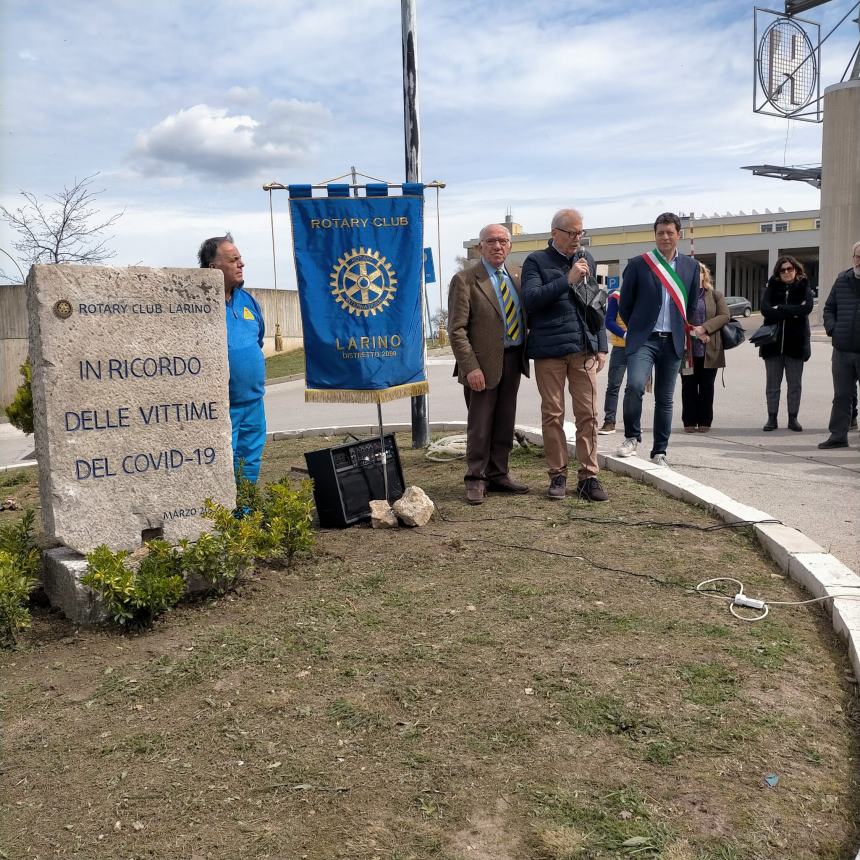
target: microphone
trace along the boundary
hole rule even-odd
[[[586,253],[583,248],[579,247],[574,254],[572,259],[571,268],[573,268],[578,260],[586,258]],[[581,278],[577,283],[588,282],[590,275],[590,270],[586,275]]]

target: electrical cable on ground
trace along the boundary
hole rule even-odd
[[[728,601],[731,614],[740,621],[755,623],[767,617],[771,606],[804,606],[835,599],[860,599],[860,592],[830,595],[798,601],[779,601],[751,598],[746,595],[741,581],[732,577],[717,577],[701,581],[695,588],[660,578],[651,574],[603,565],[586,556],[541,548],[505,543],[483,538],[455,536],[456,541],[491,544],[497,547],[560,557],[583,562],[599,570],[646,579],[658,585],[679,588],[688,594],[694,592],[704,597]],[[630,522],[617,518],[605,518],[569,515],[564,521],[510,513],[500,517],[481,517],[481,522],[519,519],[557,526],[578,522],[619,527],[668,528],[710,532],[769,524],[784,525],[779,519],[742,520],[705,526],[684,522],[669,522],[649,520]],[[465,458],[466,434],[459,434],[445,437],[431,443],[426,455],[427,459],[439,462]],[[737,592],[733,595],[705,590],[705,586],[721,582],[730,582],[736,584]],[[447,517],[437,504],[437,513],[445,524],[472,524],[474,519],[455,519]],[[751,609],[761,613],[753,617],[746,616],[736,611],[736,606]],[[423,531],[420,535],[448,540],[453,536]],[[849,589],[855,586],[842,586]]]
[[[527,552],[531,552],[581,561],[597,569],[609,572],[618,573],[651,581],[658,585],[679,588],[688,593],[693,591],[692,586],[669,581],[647,573],[612,567],[600,563],[586,556],[579,554],[566,553],[561,551],[501,542],[492,539],[471,537],[453,536],[453,539],[462,542],[485,543],[497,547]],[[419,536],[435,537],[450,540],[452,536],[422,530],[418,532]]]
[[[860,593],[830,595],[798,601],[773,601],[753,599],[744,594],[744,586],[741,581],[731,577],[717,577],[700,582],[696,587],[696,591],[706,597],[729,601],[729,609],[732,615],[742,621],[753,623],[764,619],[769,613],[769,606],[801,606],[838,598],[843,599],[860,599]],[[709,593],[702,588],[708,585],[719,582],[730,582],[735,584],[738,589],[737,593],[733,596],[717,592]],[[757,610],[762,614],[753,617],[745,616],[737,612],[734,608],[739,606]]]
[[[852,594],[837,594],[797,601],[770,601],[751,598],[744,594],[744,585],[740,580],[730,577],[717,577],[702,581],[694,587],[665,579],[643,572],[608,566],[583,555],[524,545],[500,542],[494,539],[446,535],[422,530],[418,535],[448,540],[452,539],[465,543],[485,543],[494,546],[581,561],[598,570],[621,574],[647,580],[662,586],[681,589],[688,594],[695,593],[705,597],[728,601],[731,614],[739,620],[752,623],[762,620],[769,615],[769,606],[805,606],[837,598],[860,599],[860,591]],[[655,521],[654,526],[675,526],[710,531],[718,527],[756,524],[760,521],[744,521],[737,523],[705,527],[688,524],[663,523]],[[704,587],[716,582],[733,582],[738,589],[734,596],[717,592],[709,593]],[[737,613],[735,606],[757,610],[761,613],[753,618]],[[494,519],[524,519],[546,523],[544,519],[519,515],[512,515]],[[613,520],[599,520],[595,518],[571,518],[592,522],[616,524]],[[450,520],[442,516],[443,522],[467,524],[474,520]],[[651,522],[628,524],[629,525],[651,525]],[[561,521],[555,525],[564,525]]]
[[[564,521],[518,514],[507,514],[501,517],[481,517],[481,522],[485,522],[518,519],[542,523],[550,525],[563,525],[573,522],[578,522],[625,527],[670,528],[675,529],[684,529],[705,532],[712,532],[765,524],[783,524],[779,519],[750,520],[740,520],[728,523],[719,523],[706,526],[682,522],[644,520],[631,522],[618,518],[603,518],[580,516],[570,516]],[[443,522],[455,524],[466,524],[476,522],[470,519],[454,519],[447,517],[437,504],[437,510]]]

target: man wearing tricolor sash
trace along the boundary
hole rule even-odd
[[[700,287],[698,263],[692,258],[677,252],[681,231],[680,219],[674,213],[663,213],[654,221],[655,249],[630,260],[622,275],[622,288],[619,310],[628,327],[626,340],[627,380],[623,404],[625,439],[617,451],[618,457],[634,456],[641,441],[642,400],[646,383],[653,369],[655,375],[654,390],[655,402],[653,440],[649,459],[657,465],[668,466],[666,455],[671,429],[674,391],[680,367],[689,343],[691,327],[688,316],[696,304]]]

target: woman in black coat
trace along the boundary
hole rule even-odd
[[[768,419],[762,430],[776,430],[783,374],[787,383],[788,429],[799,432],[803,430],[797,419],[800,405],[803,365],[811,356],[809,315],[813,308],[813,295],[801,263],[794,256],[784,255],[778,259],[773,272],[762,293],[761,308],[765,324],[778,324],[776,343],[760,347],[760,356],[766,363],[766,395]]]

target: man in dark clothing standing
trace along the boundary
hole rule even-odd
[[[832,340],[832,372],[834,395],[829,425],[830,438],[818,444],[819,449],[848,448],[848,431],[851,423],[852,401],[860,375],[860,241],[853,245],[853,266],[838,275],[825,303],[823,314],[824,328]]]
[[[579,462],[577,495],[592,501],[605,501],[609,497],[598,480],[597,439],[598,400],[596,375],[604,367],[608,350],[606,332],[603,323],[589,327],[586,312],[574,290],[596,274],[594,260],[588,252],[580,249],[580,239],[584,235],[582,215],[574,209],[565,209],[556,213],[551,224],[551,238],[546,249],[534,252],[524,261],[522,272],[522,292],[529,323],[528,357],[534,359],[536,383],[541,396],[542,430],[550,483],[547,494],[552,500],[565,498],[568,463],[567,442],[563,427],[565,409],[564,396],[565,381],[569,386],[576,425],[576,457]]]

